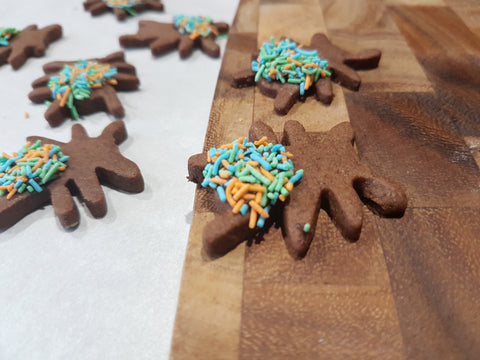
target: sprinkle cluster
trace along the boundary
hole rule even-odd
[[[259,140],[254,142],[249,142],[247,138],[240,138],[229,144],[224,145],[219,148],[211,148],[207,155],[209,161],[203,171],[204,179],[202,183],[203,188],[209,186],[217,190],[221,201],[227,201],[233,208],[232,212],[244,215],[250,210],[249,228],[253,228],[256,226],[262,228],[268,216],[272,206],[276,204],[277,200],[284,201],[293,188],[295,183],[303,177],[303,169],[295,172],[292,160],[293,155],[285,150],[284,145],[268,143],[267,136]]]
[[[0,46],[9,46],[9,41],[12,37],[20,32],[20,31],[13,27],[7,28],[0,27]]]
[[[51,144],[42,144],[41,140],[37,140],[33,145],[29,142],[16,153],[9,155],[3,152],[0,158],[0,196],[7,195],[7,200],[17,193],[22,193],[26,190],[29,192],[42,192],[42,186],[58,177],[57,172],[66,170],[66,163],[70,157],[63,154],[59,146]]]
[[[195,39],[199,37],[206,37],[213,33],[216,37],[219,33],[217,28],[213,25],[213,19],[210,17],[197,16],[193,16],[176,15],[174,18],[174,26],[179,30],[181,34],[190,34],[190,39]]]
[[[133,5],[134,6],[141,3],[143,1],[141,0],[103,0],[103,2],[105,2],[108,7],[113,8],[118,8],[122,9],[128,13],[133,16],[137,15],[136,11],[133,9]]]
[[[316,50],[306,50],[301,48],[294,42],[286,39],[276,43],[272,37],[270,42],[264,42],[260,50],[259,56],[256,61],[252,61],[252,70],[256,72],[255,80],[257,83],[261,76],[269,81],[278,80],[284,83],[300,84],[300,95],[304,95],[305,91],[309,89],[320,77],[331,76],[331,72],[328,69],[328,61],[320,59]]]
[[[65,104],[70,110],[73,118],[78,119],[79,115],[74,105],[74,100],[82,100],[90,97],[91,89],[100,88],[106,83],[113,85],[117,85],[117,80],[113,78],[117,73],[117,67],[112,67],[108,64],[100,64],[94,61],[79,60],[75,65],[65,65],[58,75],[55,75],[50,78],[48,85],[52,92],[52,98],[60,101],[60,106],[64,108]]]

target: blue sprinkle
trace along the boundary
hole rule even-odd
[[[21,180],[17,180],[14,186],[15,189],[18,189],[23,183],[23,181]]]
[[[29,181],[28,181],[30,185],[34,188],[34,190],[38,192],[42,192],[42,189],[37,182],[33,179],[29,179]]]
[[[249,205],[247,204],[245,204],[241,207],[240,212],[243,216],[244,215],[248,212],[249,208]]]
[[[223,202],[227,201],[226,200],[226,196],[224,188],[221,186],[219,186],[216,188],[219,195],[220,200]]]

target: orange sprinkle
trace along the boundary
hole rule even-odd
[[[290,182],[289,182],[285,185],[285,189],[290,192],[293,190],[294,184]]]
[[[224,167],[224,168],[228,168],[230,164],[226,159],[222,159],[222,160],[221,162]]]
[[[267,142],[267,138],[268,137],[264,136],[262,138],[254,142],[254,145],[258,147],[259,146],[266,143]]]
[[[60,166],[58,169],[58,171],[65,171],[66,169],[66,167],[64,166]]]
[[[291,69],[292,65],[290,64],[288,64],[284,66],[283,69],[288,69],[286,70]]]
[[[304,65],[303,66],[307,68],[312,67],[320,68],[319,67],[319,65],[314,63],[308,63]]]
[[[247,165],[248,164],[255,168],[256,167],[258,167],[258,162],[252,160],[248,160],[250,161],[247,161]]]
[[[241,188],[233,195],[233,199],[236,201],[237,201],[247,192],[249,188],[249,184],[243,184]]]
[[[211,158],[212,163],[213,163],[217,160],[218,156],[216,154],[215,156]]]
[[[260,171],[262,174],[263,175],[271,181],[273,182],[275,179],[275,178],[269,171],[262,167],[260,167]]]
[[[6,198],[9,199],[17,192],[17,189],[15,188],[13,188],[8,194]]]
[[[15,166],[11,168],[8,172],[8,173],[12,173],[12,172],[20,169],[20,167],[19,166]]]
[[[72,89],[70,88],[72,87],[67,87],[67,88],[63,94],[63,95],[60,102],[60,107],[64,107],[67,101]]]
[[[287,151],[288,152],[281,152],[281,155],[283,155],[290,159],[293,158],[293,154]]]
[[[232,190],[237,180],[235,177],[229,184],[227,187],[225,191],[227,200],[232,207],[234,207],[236,203],[232,195]]]
[[[261,202],[263,193],[261,192],[257,192],[255,195],[255,202],[258,204],[262,203]]]
[[[234,214],[238,214],[239,213],[242,206],[244,205],[245,201],[244,199],[240,199],[235,205],[232,210],[232,211]]]
[[[222,179],[226,179],[230,178],[231,174],[227,171],[222,171],[224,172],[220,172],[220,174],[219,174]]]
[[[217,178],[210,178],[210,182],[222,185],[226,183],[227,181],[228,180]]]
[[[266,219],[267,218],[269,218],[269,214],[255,201],[250,201],[249,204],[251,208],[251,211],[259,214]]]
[[[39,159],[39,160],[36,164],[31,170],[33,172],[37,170],[38,168],[44,164],[44,160],[43,159]]]
[[[283,202],[287,199],[286,198],[283,194],[280,194],[278,198]]]
[[[212,158],[211,157],[210,152],[207,152],[207,160],[209,163],[212,162]]]
[[[101,88],[102,86],[103,85],[99,83],[95,83],[91,85],[91,88]]]
[[[117,85],[118,83],[119,82],[115,79],[108,79],[106,82],[109,84],[113,85]]]
[[[243,159],[245,155],[243,154],[245,153],[239,153],[238,156],[239,154],[239,159]]]
[[[244,199],[246,201],[253,200],[254,202],[256,198],[256,194],[248,193],[244,195],[242,199]]]
[[[232,149],[233,147],[233,143],[228,143],[230,144],[225,144],[219,147],[222,149]]]
[[[305,84],[304,89],[307,90],[310,88],[312,81],[311,76],[309,75],[307,75],[305,79]]]
[[[189,37],[190,37],[190,39],[194,40],[200,36],[200,33],[195,30],[193,31],[192,32]]]
[[[11,155],[5,153],[4,151],[2,154],[2,156],[8,159],[9,159],[13,156],[9,156]]]
[[[265,192],[266,188],[263,186],[259,184],[249,184],[249,189],[247,190],[254,192],[258,192],[262,193]]]
[[[287,60],[288,61],[296,65],[297,66],[301,67],[302,65],[302,63],[290,57],[288,57]]]
[[[254,229],[256,225],[258,217],[258,215],[254,208],[251,208],[250,210],[249,227],[249,228]]]

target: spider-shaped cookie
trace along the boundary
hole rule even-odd
[[[8,37],[8,41],[5,41],[0,44],[0,66],[6,63],[10,63],[13,69],[19,69],[26,62],[29,57],[43,57],[49,44],[59,39],[62,35],[62,27],[59,25],[52,25],[39,29],[38,29],[37,25],[31,25],[18,32],[12,32]]]
[[[65,229],[77,226],[79,219],[78,211],[72,197],[78,195],[95,218],[103,217],[107,210],[104,194],[100,184],[104,184],[116,189],[133,193],[143,192],[144,186],[143,178],[137,165],[130,160],[122,156],[117,146],[127,138],[125,127],[123,121],[116,121],[107,126],[99,137],[90,138],[83,127],[79,124],[75,124],[72,128],[72,138],[70,142],[64,143],[41,137],[32,136],[27,139],[32,145],[40,140],[44,144],[52,144],[53,148],[58,147],[68,159],[66,169],[58,174],[58,178],[46,184],[44,188],[29,192],[25,191],[14,195],[9,199],[5,196],[0,197],[0,230],[5,230],[30,213],[51,203],[61,224]],[[28,182],[36,188],[41,181],[30,182],[36,178],[35,167],[32,163],[33,167],[27,170],[24,176],[30,178]],[[46,174],[54,164],[47,162],[40,163],[40,170],[47,166]],[[18,166],[30,160],[18,159]],[[9,166],[14,167],[17,163],[13,163]]]
[[[129,91],[138,89],[139,83],[134,66],[125,62],[124,52],[117,52],[102,58],[76,62],[61,61],[51,62],[44,65],[43,69],[46,75],[35,80],[32,84],[33,89],[29,94],[30,100],[35,103],[42,103],[46,101],[52,101],[44,115],[51,127],[59,126],[67,117],[77,118],[81,115],[86,115],[104,110],[117,118],[122,118],[124,114],[124,109],[116,93],[118,91]]]
[[[303,169],[303,176],[299,182],[290,192],[284,206],[277,208],[276,214],[271,213],[270,223],[276,221],[280,223],[288,251],[294,258],[301,258],[307,253],[314,236],[318,214],[321,208],[326,210],[345,238],[351,241],[356,241],[360,235],[363,219],[363,201],[381,215],[395,217],[402,216],[407,205],[407,200],[404,192],[398,185],[374,174],[370,168],[360,161],[354,147],[354,134],[349,122],[341,123],[327,132],[317,133],[307,133],[302,125],[296,121],[286,121],[282,142],[285,146],[287,152],[292,154],[296,169]],[[234,214],[222,206],[214,205],[211,209],[219,214],[216,218],[205,226],[203,233],[203,243],[205,252],[212,257],[222,256],[234,248],[243,241],[251,239],[264,229],[249,227],[249,215]],[[189,158],[189,180],[199,184],[205,182],[204,169],[208,161],[207,154],[197,154]],[[262,122],[254,122],[250,129],[249,141],[254,141],[264,136],[275,143],[276,136],[272,129]],[[207,189],[212,197],[219,198],[214,190]],[[211,200],[209,204],[215,204],[215,200]]]
[[[125,20],[128,15],[135,15],[139,12],[150,10],[157,11],[164,11],[164,5],[158,0],[88,0],[83,2],[84,9],[90,12],[92,16],[97,16],[107,12],[113,12],[119,21]]]
[[[317,100],[329,105],[333,99],[332,80],[351,90],[359,90],[361,79],[355,70],[373,69],[377,67],[382,53],[376,49],[368,49],[356,54],[352,54],[332,44],[324,34],[318,33],[313,35],[309,46],[301,47],[289,39],[283,40],[279,43],[271,42],[265,42],[259,54],[254,56],[254,60],[251,69],[241,71],[232,75],[231,85],[236,88],[257,85],[259,89],[264,95],[274,98],[274,110],[280,115],[286,115],[293,105],[301,98],[314,93]]]
[[[221,22],[209,22],[209,24],[203,26],[207,28],[207,32],[200,31],[196,32],[191,32],[184,30],[180,27],[176,28],[176,23],[180,25],[179,21],[171,23],[162,23],[151,21],[141,20],[139,23],[139,29],[137,33],[133,35],[124,35],[119,38],[120,45],[125,48],[150,47],[152,55],[159,56],[178,48],[179,54],[181,58],[186,58],[190,56],[194,48],[197,47],[206,54],[212,57],[216,58],[220,56],[220,48],[215,41],[217,35],[227,33],[229,28],[228,24]]]

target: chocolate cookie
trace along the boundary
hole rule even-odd
[[[269,42],[265,42],[260,50],[259,54],[254,56],[251,69],[245,70],[232,75],[231,85],[236,88],[251,86],[256,84],[264,95],[274,98],[274,110],[280,115],[286,115],[292,106],[302,97],[315,94],[317,100],[325,104],[331,104],[333,97],[332,80],[349,89],[357,91],[361,83],[361,79],[354,69],[359,70],[371,69],[377,67],[381,56],[380,50],[374,49],[369,49],[356,54],[352,54],[332,44],[324,34],[318,33],[313,35],[309,46],[301,47],[288,39],[284,39],[277,43],[273,39]]]
[[[107,12],[113,12],[119,21],[125,20],[128,15],[135,16],[137,13],[149,10],[158,11],[164,11],[164,5],[158,0],[88,0],[83,2],[84,9],[90,12],[92,16],[97,16]]]
[[[227,33],[229,28],[228,24],[220,22],[213,22],[210,18],[196,17],[186,17],[179,15],[174,18],[174,23],[162,23],[143,20],[139,22],[139,29],[137,33],[133,35],[124,35],[119,38],[120,45],[125,48],[150,47],[152,55],[159,56],[178,48],[179,54],[181,58],[185,58],[189,57],[195,47],[199,48],[206,54],[212,57],[216,58],[220,56],[220,49],[215,40],[218,35]]]
[[[297,259],[305,256],[313,239],[318,215],[321,208],[326,210],[345,238],[353,242],[359,238],[363,217],[363,201],[377,213],[383,216],[399,217],[403,215],[407,205],[407,199],[402,189],[396,184],[374,174],[370,168],[359,160],[354,148],[354,133],[349,123],[341,123],[327,132],[319,133],[307,133],[301,124],[296,121],[286,121],[282,143],[286,146],[281,153],[293,155],[288,160],[293,160],[295,167],[302,170],[303,175],[299,176],[293,172],[284,177],[278,187],[265,184],[268,198],[284,195],[289,195],[284,202],[276,202],[282,206],[271,207],[269,221],[262,227],[251,227],[249,215],[236,214],[222,206],[212,206],[219,215],[203,230],[203,243],[205,252],[212,257],[222,256],[237,246],[240,242],[251,239],[275,221],[280,224],[288,252]],[[216,170],[220,177],[228,180],[245,176],[244,172],[247,167],[237,169],[238,164],[229,169],[231,159],[237,158],[238,148],[226,145],[227,151],[219,154],[215,160],[211,154],[199,154],[191,157],[188,164],[189,180],[206,187],[211,196],[221,199],[223,190],[211,190],[212,176]],[[250,141],[261,139],[266,136],[275,142],[275,133],[263,122],[254,122],[250,130]],[[231,176],[224,175],[218,162],[233,174]],[[287,185],[293,178],[293,183],[299,183],[294,187]],[[258,166],[262,168],[262,160],[256,159]],[[266,177],[265,168],[259,171]],[[261,157],[268,161],[268,153]],[[233,203],[233,208],[244,206]],[[213,180],[213,185],[222,181]]]
[[[35,103],[51,102],[45,114],[45,118],[52,127],[58,126],[68,117],[76,119],[80,116],[102,111],[108,112],[117,118],[122,118],[124,114],[124,109],[115,91],[130,91],[138,89],[139,83],[134,66],[125,62],[124,52],[117,52],[103,58],[87,60],[82,60],[75,62],[58,61],[45,64],[43,68],[46,75],[36,80],[32,83],[33,90],[29,93],[30,100]]]
[[[121,155],[117,146],[126,139],[127,135],[123,121],[116,121],[107,126],[99,137],[90,138],[83,127],[77,124],[72,127],[72,141],[65,143],[33,136],[26,139],[30,142],[17,153],[8,158],[4,154],[0,161],[1,170],[4,176],[0,178],[0,198],[0,230],[5,230],[30,213],[51,203],[61,224],[65,228],[76,227],[79,221],[79,213],[71,196],[78,195],[95,218],[103,217],[107,211],[105,199],[100,183],[119,190],[135,193],[143,192],[144,186],[143,178],[137,165]]]
[[[43,57],[49,44],[59,39],[62,35],[62,27],[59,25],[52,25],[39,29],[38,29],[37,25],[31,25],[20,31],[14,28],[0,28],[0,66],[6,63],[10,63],[13,69],[19,69],[26,62],[29,57]]]

